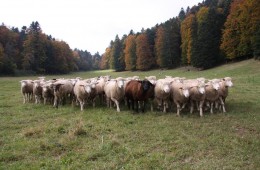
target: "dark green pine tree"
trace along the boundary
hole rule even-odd
[[[115,71],[122,71],[124,68],[124,64],[123,66],[120,56],[121,58],[122,52],[122,43],[117,34],[116,36],[112,46],[111,54],[110,65],[112,69],[115,69]]]
[[[25,40],[27,35],[26,33],[27,27],[25,26],[24,25],[19,33],[18,44],[18,46],[19,54],[17,59],[16,60],[17,69],[20,70],[24,69],[23,68],[22,65],[23,61],[23,57],[22,53],[23,49],[24,51],[23,44]]]
[[[171,26],[169,28],[169,35],[170,39],[169,46],[170,52],[169,50],[171,65],[170,67],[172,68],[180,66],[181,60],[181,47],[180,49],[181,43],[180,25],[180,20],[178,18],[175,18],[171,19]]]
[[[161,67],[168,68],[173,68],[179,66],[181,62],[181,48],[180,50],[181,43],[180,26],[180,22],[178,18],[173,18],[169,20],[164,24],[164,39],[163,46],[162,59],[161,63],[162,63]]]
[[[47,70],[45,70],[47,56],[46,55],[46,41],[44,41],[48,38],[43,36],[41,28],[40,25],[36,20],[36,22],[32,22],[32,23],[29,28],[28,33],[27,39],[25,41],[26,43],[24,47],[24,59],[27,60],[27,57],[30,56],[30,66],[32,70],[37,72],[38,73],[43,73]]]
[[[99,52],[97,52],[93,55],[92,60],[92,64],[93,62],[92,67],[94,70],[98,70],[99,68],[99,64],[101,60],[101,56],[100,56]]]
[[[203,69],[211,68],[212,67],[216,65],[218,60],[219,54],[219,49],[220,37],[217,33],[219,28],[217,27],[215,22],[216,18],[216,13],[214,9],[205,7],[202,7],[198,13],[197,14],[197,23],[198,21],[197,30],[197,37],[195,41],[193,42],[194,47],[193,50],[194,54],[191,59],[191,64],[196,67]]]
[[[155,49],[155,45],[156,29],[156,25],[155,27],[149,28],[146,30],[146,34],[148,39],[148,42],[151,53],[151,68],[155,68],[156,66],[156,60]]]
[[[181,22],[185,19],[186,15],[184,9],[182,7],[181,10],[179,13],[178,18]]]

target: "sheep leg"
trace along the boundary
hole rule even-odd
[[[193,101],[189,101],[191,102],[190,111],[191,115],[192,114],[194,109],[194,105]]]
[[[204,101],[200,101],[199,107],[200,109],[200,117],[204,116],[203,115],[203,107]]]
[[[180,112],[181,108],[179,103],[177,102],[175,103],[177,107],[177,116],[180,116]]]
[[[225,108],[225,104],[222,98],[222,97],[219,98],[220,100],[223,111],[224,114],[226,112]]]
[[[39,96],[35,95],[35,104],[39,103],[38,102],[38,97]]]
[[[210,113],[213,114],[213,106],[214,102],[210,102]]]
[[[181,107],[180,111],[184,109],[185,108],[187,103],[185,103],[182,105],[182,109]]]
[[[46,105],[46,100],[48,99],[44,97],[44,105]]]
[[[83,111],[85,102],[83,101],[85,100],[81,100],[80,103],[81,111]]]
[[[210,107],[211,109],[210,103],[208,100],[205,104],[206,105],[204,109],[204,111],[207,111]]]
[[[162,109],[160,109],[162,105],[162,100],[161,100],[158,98],[156,98],[157,105],[157,109],[160,110]]]
[[[26,102],[26,94],[23,93],[23,104],[27,103]]]
[[[142,101],[142,112],[144,113],[146,105],[146,102],[148,101]]]
[[[163,102],[163,112],[166,113],[166,110],[167,104],[164,100]]]
[[[200,111],[199,104],[199,103],[200,102],[196,101],[197,110]]]
[[[31,93],[29,93],[29,98],[28,102],[33,100],[33,94]]]
[[[151,99],[149,100],[150,104],[151,112],[153,112],[153,101]]]
[[[218,104],[219,104],[217,99],[215,102],[215,109],[218,109]]]
[[[136,107],[136,111],[138,114],[139,110],[139,102],[136,100],[134,100],[133,103],[135,103]]]
[[[93,108],[94,106],[95,108],[95,103],[96,97],[94,97],[92,101]]]
[[[59,108],[58,107],[58,103],[59,101],[57,96],[56,95],[54,99],[54,103],[53,107]]]
[[[24,94],[26,95],[25,98],[25,102],[28,102],[29,104],[29,93]]]
[[[119,103],[116,99],[112,97],[111,100],[115,103],[117,108],[117,112],[120,112]]]
[[[106,102],[108,109],[110,106],[110,101],[109,97],[106,97]]]
[[[166,103],[166,110],[169,109],[169,105],[167,100]]]

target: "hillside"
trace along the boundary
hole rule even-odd
[[[204,71],[188,71],[184,68],[169,70],[156,70],[144,72],[115,72],[111,70],[73,73],[62,77],[79,77],[86,78],[109,74],[113,77],[121,76],[125,77],[138,75],[142,78],[152,75],[162,78],[166,75],[194,78],[198,77],[217,78],[228,76],[233,78],[234,87],[230,89],[230,93],[227,99],[227,114],[217,113],[211,115],[207,112],[204,117],[200,118],[197,112],[192,115],[185,111],[181,117],[177,117],[175,111],[164,114],[160,112],[147,112],[143,114],[134,114],[125,107],[122,107],[122,112],[118,113],[113,109],[99,105],[95,108],[88,106],[82,113],[79,108],[66,105],[56,110],[50,105],[36,105],[32,103],[22,104],[22,97],[20,93],[20,79],[34,79],[38,77],[8,77],[0,78],[0,149],[0,169],[258,169],[260,165],[260,100],[259,96],[260,92],[259,86],[260,82],[260,62],[251,59],[245,61],[224,65]],[[61,75],[47,76],[47,80]]]

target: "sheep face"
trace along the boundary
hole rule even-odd
[[[91,91],[91,85],[89,84],[87,85],[85,85],[84,88],[87,93],[90,93]]]
[[[81,79],[72,79],[71,82],[74,87],[77,82],[78,81]]]
[[[36,81],[35,83],[34,81],[34,88],[38,89],[39,88],[41,87],[40,82]]]
[[[48,89],[48,87],[47,86],[43,86],[43,89],[42,89],[44,93],[46,93]]]
[[[215,90],[217,90],[221,87],[220,86],[218,81],[214,81],[213,80],[212,85]]]
[[[117,83],[119,88],[123,88],[124,84],[124,80],[117,80]]]
[[[187,87],[182,87],[180,88],[182,91],[183,95],[187,98],[189,97],[189,88]]]
[[[197,87],[200,94],[204,94],[205,92],[205,86],[201,85],[200,85]]]
[[[225,84],[225,86],[230,87],[234,86],[233,85],[231,78],[227,77],[228,78],[224,78]]]
[[[91,83],[91,88],[94,89],[96,88],[96,84],[98,84],[96,81],[95,83]]]
[[[169,83],[165,83],[164,85],[163,83],[163,90],[165,93],[169,93],[170,91],[170,84]]]
[[[143,81],[142,82],[144,92],[145,91],[149,90],[152,85],[152,83],[148,82],[150,81],[145,80]]]
[[[27,82],[25,81],[19,81],[21,82],[21,86],[22,88],[26,86],[27,84]]]

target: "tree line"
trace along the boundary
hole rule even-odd
[[[0,74],[4,75],[9,74],[14,74],[17,72],[22,72],[26,74],[63,74],[68,73],[72,71],[82,71],[95,69],[99,69],[99,65],[101,58],[98,52],[92,56],[90,52],[77,49],[72,50],[66,42],[57,40],[50,35],[44,34],[41,29],[40,25],[37,21],[31,23],[30,27],[23,26],[20,30],[14,27],[10,28],[4,25],[5,24],[0,25]]]
[[[72,71],[81,71],[97,69],[115,69],[116,71],[131,70],[147,70],[157,68],[167,69],[182,66],[191,66],[202,69],[207,69],[218,65],[230,60],[238,60],[246,58],[254,58],[260,60],[260,3],[256,0],[206,0],[201,3],[185,10],[181,9],[178,16],[172,18],[161,24],[156,24],[153,28],[144,29],[136,33],[132,30],[120,38],[118,35],[111,41],[104,54],[100,55],[97,51],[93,56],[90,52],[77,49],[72,50],[66,42],[57,40],[50,35],[43,34],[39,22],[32,22],[29,27],[23,26],[20,30],[17,28],[9,28],[3,24],[0,27],[0,74],[13,74],[17,71],[22,71],[30,73],[53,74],[68,73]]]
[[[141,32],[135,33],[131,30],[128,35],[124,35],[121,39],[116,35],[115,39],[110,43],[102,57],[100,65],[100,69],[115,69],[116,71],[129,70],[147,70],[155,68],[161,68],[165,69],[183,66],[191,66],[202,69],[208,69],[231,60],[238,60],[246,58],[251,58],[260,59],[260,3],[256,0],[206,0],[201,3],[185,10],[182,8],[178,16],[170,19],[163,23],[158,24],[151,28],[141,30]]]

